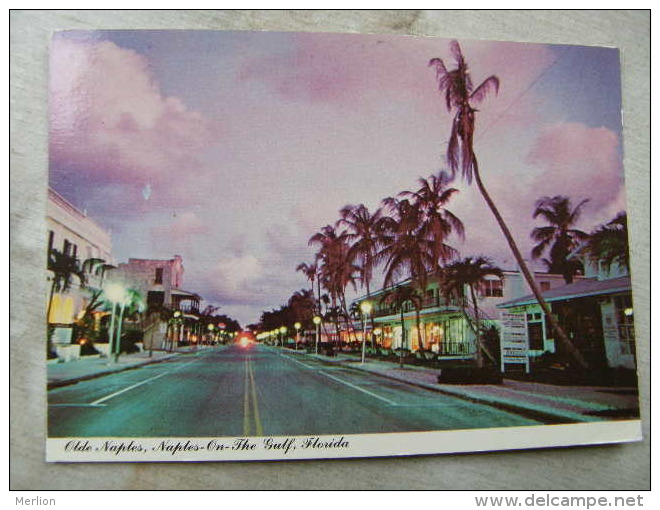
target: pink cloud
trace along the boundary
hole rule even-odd
[[[153,78],[146,60],[134,51],[123,49],[110,42],[75,41],[56,36],[53,40],[51,52],[50,117],[50,145],[51,163],[60,167],[75,169],[86,181],[115,184],[148,183],[153,186],[168,185],[177,180],[182,172],[201,172],[197,156],[200,151],[214,142],[218,135],[218,126],[203,117],[200,113],[189,110],[179,99],[164,96]]]
[[[189,240],[190,236],[201,235],[207,234],[210,230],[208,224],[191,211],[186,211],[173,214],[173,219],[169,224],[156,226],[151,228],[152,234],[155,239],[155,245],[164,238],[177,245],[187,245]]]
[[[623,173],[621,156],[618,150],[619,140],[617,134],[606,128],[593,128],[577,123],[561,123],[547,128],[540,134],[527,159],[529,163],[542,169],[543,173],[532,182],[530,192],[539,196],[546,195],[567,195],[577,203],[584,198],[590,198],[589,208],[593,211],[611,210],[612,203],[618,207],[622,206],[620,193],[623,183]]]
[[[449,40],[428,39],[385,35],[355,36],[348,34],[294,34],[294,52],[280,56],[251,55],[243,62],[241,78],[268,82],[281,95],[290,100],[306,100],[314,102],[344,103],[349,106],[370,101],[374,90],[379,90],[379,98],[404,103],[411,103],[422,109],[444,110],[444,105],[436,86],[434,70],[428,67],[428,61],[434,57],[441,57],[449,67],[454,65],[449,49]],[[462,43],[463,52],[471,68],[476,86],[490,74],[497,74],[501,81],[500,96],[497,101],[485,101],[483,109],[484,122],[490,121],[488,111],[497,116],[518,98],[535,79],[552,63],[553,55],[547,46],[510,43],[485,43],[471,41]],[[528,101],[507,112],[508,121],[517,123],[522,122],[534,111],[533,104]]]

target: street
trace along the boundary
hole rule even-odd
[[[195,437],[383,433],[534,425],[540,423],[512,413],[370,374],[332,365],[287,351],[262,345],[241,346],[231,345],[189,353],[169,360],[55,389],[48,392],[49,414],[49,437]]]

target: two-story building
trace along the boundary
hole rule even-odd
[[[198,294],[182,289],[184,270],[182,257],[176,254],[171,260],[129,258],[128,262],[119,264],[118,275],[126,283],[146,297],[146,319],[142,325],[144,349],[170,349],[181,343],[194,343],[199,339],[202,332],[198,331],[199,307],[201,299]]]
[[[47,205],[47,243],[49,260],[55,250],[69,260],[74,261],[80,271],[84,268],[94,269],[86,266],[85,261],[103,261],[107,264],[113,264],[111,234],[86,214],[68,201],[53,189],[49,189]],[[49,325],[52,345],[58,356],[65,359],[77,357],[73,335],[73,324],[88,304],[90,299],[89,289],[99,288],[102,283],[103,274],[90,270],[85,273],[85,277],[87,289],[82,288],[80,280],[77,276],[71,275],[69,288],[57,290],[53,289],[54,269],[49,262],[46,273],[46,277],[53,292],[46,297],[48,314],[47,321]]]
[[[430,350],[445,358],[473,358],[476,348],[475,323],[483,331],[492,326],[499,328],[499,316],[498,305],[531,292],[520,271],[504,270],[501,278],[493,276],[487,278],[485,283],[477,293],[478,317],[476,317],[472,303],[468,300],[469,292],[464,288],[463,297],[457,298],[444,295],[439,279],[431,278],[424,291],[418,311],[410,300],[403,305],[403,328],[401,321],[401,311],[383,298],[390,289],[383,289],[371,295],[370,299],[373,305],[374,335],[377,344],[385,348],[397,349],[401,347],[413,351],[419,350],[421,345],[426,350]],[[561,275],[536,272],[535,277],[540,287],[546,291],[565,285]],[[362,325],[358,324],[354,335],[360,338]],[[412,285],[409,280],[398,285],[401,286]],[[541,345],[537,348],[541,353],[546,346]],[[420,325],[418,334],[417,319],[418,312]],[[359,303],[367,298],[363,297],[355,301]]]

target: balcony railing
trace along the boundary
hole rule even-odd
[[[439,344],[438,349],[438,355],[442,356],[453,355],[472,355],[472,348],[471,344],[467,342],[453,341],[444,341]]]
[[[451,298],[444,296],[433,296],[431,297],[427,297],[422,300],[421,307],[423,309],[447,307],[456,308],[461,308],[465,306],[464,299],[462,298]],[[399,314],[400,312],[398,308],[394,306],[384,304],[376,307],[376,309],[374,313],[375,317],[380,317]],[[407,302],[403,306],[404,313],[408,313],[416,310],[411,302]]]

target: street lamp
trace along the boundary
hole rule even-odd
[[[113,363],[117,363],[120,348],[121,322],[123,319],[123,313],[127,298],[126,290],[119,283],[111,283],[106,286],[105,293],[107,298],[112,304],[111,321],[108,338],[109,342],[109,347],[108,354]],[[115,311],[118,304],[120,307],[120,316],[117,322],[116,340],[113,339],[115,332]]]
[[[316,328],[315,353],[318,354],[318,348],[320,332],[321,317],[317,315],[313,317],[313,323],[315,324]]]
[[[363,327],[362,348],[361,363],[364,363],[365,359],[366,339],[367,322],[367,318],[373,309],[372,304],[368,301],[363,301],[360,305],[360,309],[363,315]]]
[[[297,346],[299,342],[300,338],[300,332],[301,324],[300,322],[296,322],[294,325],[294,326],[296,330],[296,337],[295,350],[297,350]]]
[[[285,335],[287,331],[287,327],[286,326],[281,326],[279,329],[280,334],[281,332],[281,346],[284,347],[284,343]]]
[[[181,335],[181,329],[182,327],[180,323],[180,319],[182,315],[181,311],[177,310],[173,313],[174,321],[174,334],[172,340],[172,350],[174,347],[174,342],[176,338],[176,346],[178,350],[178,348]]]

